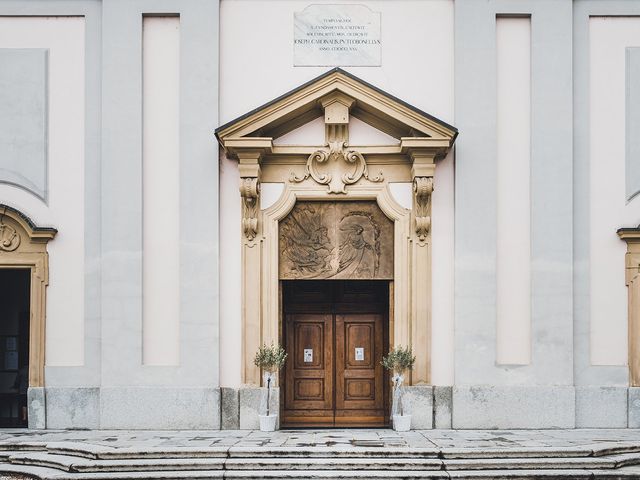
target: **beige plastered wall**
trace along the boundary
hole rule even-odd
[[[49,197],[46,203],[25,190],[9,184],[0,184],[0,198],[2,202],[15,208],[27,215],[38,225],[53,225],[62,233],[49,247],[51,275],[51,283],[47,293],[46,367],[69,366],[82,366],[85,360],[84,343],[85,330],[84,303],[85,243],[84,201],[85,127],[85,18],[78,16],[53,17],[27,16],[20,17],[0,16],[0,48],[46,48],[49,52],[48,70],[47,159]]]
[[[308,6],[309,2],[291,1],[269,2],[237,0],[222,0],[221,7],[220,125],[229,121],[326,71],[328,67],[294,67],[292,50],[293,32],[293,13]],[[359,2],[382,14],[382,67],[344,68],[382,89],[447,122],[453,123],[453,2],[448,0],[429,2],[391,1]],[[220,386],[237,386],[241,384],[242,347],[241,230],[241,198],[238,192],[239,175],[236,161],[227,159],[223,154],[221,158],[220,185],[220,248],[221,254],[220,291]],[[432,274],[433,280],[431,382],[440,385],[453,384],[453,153],[437,163],[436,184],[432,199]],[[301,144],[317,144],[324,136],[322,122],[305,125],[295,133],[295,142]],[[351,129],[361,146],[366,142],[379,145],[383,140],[382,135],[369,127],[352,124]],[[408,202],[406,184],[391,189],[396,196],[395,201],[402,205]],[[398,51],[430,52],[422,57],[397,55]],[[260,38],[260,48],[246,39],[245,31],[252,31],[252,38]],[[350,3],[334,1],[313,3]]]

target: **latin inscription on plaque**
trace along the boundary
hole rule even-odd
[[[341,5],[321,5],[315,4],[309,6],[302,11],[294,13],[294,66],[381,66],[381,17],[380,12],[375,12],[364,5],[353,4]]]
[[[345,202],[298,202],[288,216],[281,221],[279,226],[280,272],[280,279],[393,279],[393,241],[394,227],[393,222],[384,215],[375,202],[343,201]]]

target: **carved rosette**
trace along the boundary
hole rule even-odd
[[[0,226],[0,251],[11,252],[16,250],[20,244],[21,238],[18,232],[12,226],[1,223]]]
[[[256,237],[258,229],[258,198],[260,190],[260,184],[257,177],[242,177],[240,184],[240,191],[243,202],[243,211],[242,226],[244,234],[248,240],[252,241]]]
[[[363,177],[372,182],[382,182],[384,178],[381,170],[376,176],[370,175],[366,161],[363,155],[354,149],[347,149],[348,144],[342,140],[328,143],[328,148],[320,149],[312,153],[308,158],[304,175],[299,176],[292,172],[290,178],[290,182],[299,183],[311,177],[316,183],[328,186],[328,191],[335,194],[346,193],[346,186],[357,183]]]
[[[413,186],[415,201],[415,225],[416,233],[420,242],[425,242],[430,231],[431,223],[430,211],[431,209],[431,197],[433,190],[433,177],[416,177],[413,182]]]

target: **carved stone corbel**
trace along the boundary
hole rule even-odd
[[[433,190],[433,177],[427,177],[419,176],[414,178],[413,184],[413,188],[415,200],[415,230],[420,242],[425,242],[430,232],[431,222],[431,197]]]
[[[258,230],[258,213],[259,211],[258,204],[260,189],[260,183],[257,177],[242,177],[240,181],[240,193],[243,201],[242,224],[243,232],[246,238],[251,242],[256,237]]]

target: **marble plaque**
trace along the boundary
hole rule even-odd
[[[392,221],[385,216],[375,202],[354,201],[342,202],[298,202],[287,217],[279,223],[279,271],[281,279],[393,279],[394,226]]]
[[[309,6],[302,11],[294,13],[294,66],[381,66],[381,12],[375,12],[365,5],[352,4],[336,5],[323,5],[315,4]]]

